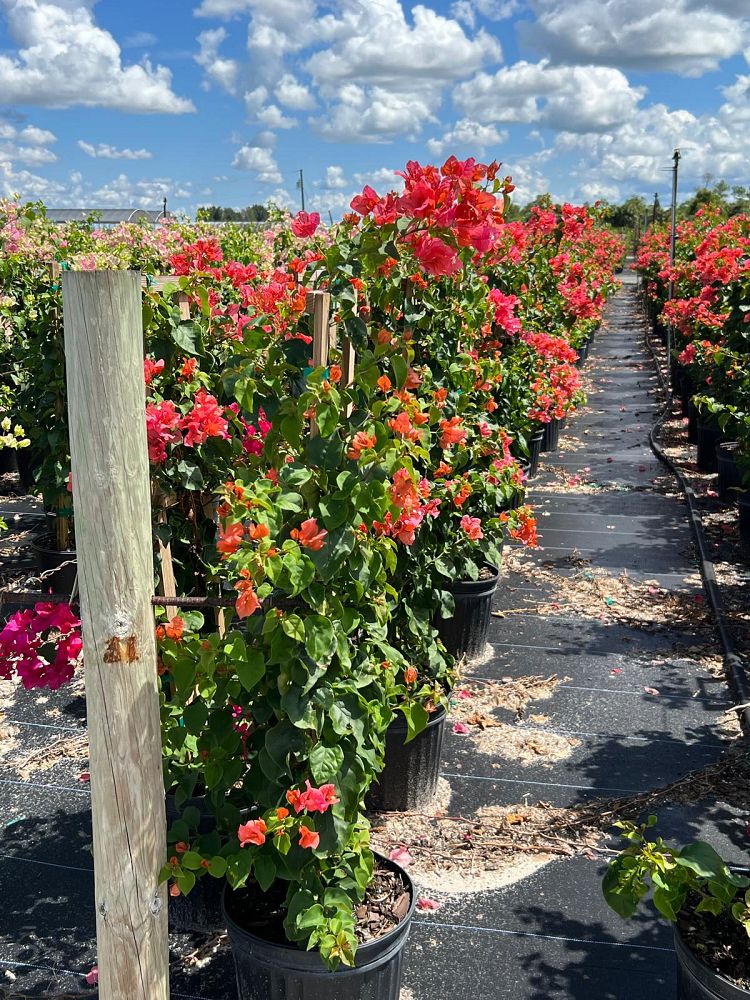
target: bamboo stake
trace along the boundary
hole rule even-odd
[[[100,1000],[167,1000],[169,995],[166,891],[157,881],[165,855],[166,836],[154,622],[151,606],[152,568],[149,473],[143,404],[142,335],[140,276],[135,272],[65,272],[62,279],[71,445],[76,500],[78,566],[86,666],[85,677],[89,727],[99,985]]]

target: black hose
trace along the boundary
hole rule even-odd
[[[724,667],[729,678],[738,704],[743,706],[739,711],[741,725],[744,733],[750,736],[750,680],[741,657],[738,653],[735,640],[728,625],[713,562],[709,554],[702,520],[694,490],[681,471],[669,457],[655,439],[655,434],[670,414],[674,394],[665,380],[648,332],[645,336],[645,343],[653,360],[659,382],[668,396],[665,406],[649,433],[649,443],[657,458],[668,467],[677,480],[687,502],[690,522],[698,552],[701,576],[706,594],[714,616],[723,654]]]

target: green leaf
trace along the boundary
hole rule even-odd
[[[309,615],[305,620],[305,647],[307,652],[316,664],[323,664],[328,662],[332,656],[335,649],[335,634],[333,624],[329,619],[319,615]]]
[[[238,661],[234,664],[235,670],[239,679],[245,690],[249,692],[254,689],[265,674],[265,662],[262,654],[256,650],[247,650],[244,659]]]
[[[181,458],[176,467],[177,472],[181,478],[182,486],[186,489],[195,490],[203,488],[204,481],[202,473],[198,465]]]
[[[253,872],[262,891],[266,892],[275,880],[277,872],[277,866],[272,856],[266,853],[261,853],[255,859],[253,867]]]
[[[183,895],[188,895],[194,886],[196,881],[196,875],[191,871],[185,871],[181,874],[176,876],[176,881],[180,890]]]
[[[429,721],[430,715],[421,704],[417,702],[401,705],[407,724],[407,736],[405,743],[412,741],[419,733],[423,731]]]
[[[727,867],[725,863],[713,848],[705,842],[695,842],[685,846],[674,859],[676,863],[693,871],[700,876],[720,880],[727,875]]]
[[[329,399],[319,405],[316,411],[315,418],[320,436],[328,438],[334,434],[338,426],[339,420],[339,408]]]
[[[395,383],[398,388],[403,388],[406,381],[408,370],[407,364],[402,355],[394,354],[391,358],[391,364],[394,375]]]
[[[344,761],[344,752],[340,746],[326,746],[319,742],[309,754],[309,762],[314,780],[319,785],[330,782],[338,773]]]
[[[221,878],[226,874],[227,868],[227,862],[225,858],[220,855],[216,855],[209,860],[208,872],[214,877]]]
[[[672,899],[668,892],[660,888],[656,888],[653,894],[653,901],[656,908],[665,918],[673,922],[677,919],[677,915],[674,909]]]
[[[282,629],[285,634],[299,642],[305,642],[305,632],[304,623],[298,614],[290,614],[281,619],[281,623]]]
[[[201,867],[202,857],[199,853],[192,851],[188,851],[181,857],[181,865],[185,868],[192,870],[196,870]]]
[[[337,434],[327,437],[319,435],[309,439],[305,447],[305,457],[308,464],[314,467],[323,468],[327,470],[334,470],[339,468],[343,457],[343,442]]]
[[[181,350],[189,354],[198,355],[202,353],[202,338],[201,331],[195,322],[189,320],[181,322],[178,326],[172,328],[170,332],[173,340]]]

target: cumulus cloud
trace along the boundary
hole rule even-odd
[[[473,119],[486,122],[508,122],[541,123],[553,128],[587,132],[605,130],[629,118],[646,92],[644,87],[632,87],[625,75],[617,69],[597,66],[552,66],[548,59],[537,63],[520,61],[493,74],[482,73],[457,85],[453,95],[454,103]]]
[[[280,184],[283,178],[271,151],[266,147],[244,145],[237,151],[231,165],[238,169],[250,171],[256,174],[258,181],[265,184]]]
[[[108,159],[114,159],[141,160],[152,158],[152,152],[144,148],[138,149],[133,149],[127,148],[119,149],[109,144],[101,143],[94,145],[83,140],[78,140],[77,144],[82,151],[88,156],[93,158]]]
[[[344,175],[343,167],[335,165],[329,165],[326,169],[322,185],[326,189],[331,190],[345,188],[348,183]]]
[[[308,87],[302,84],[291,74],[285,73],[279,81],[275,89],[275,95],[279,103],[294,110],[309,110],[315,106],[315,100]]]
[[[195,57],[195,61],[205,70],[207,81],[215,83],[230,93],[235,93],[237,86],[240,69],[239,64],[233,59],[219,56],[219,47],[226,40],[227,32],[224,27],[202,32],[197,38],[200,48],[199,52]]]
[[[493,125],[483,125],[470,119],[462,119],[457,122],[438,139],[434,138],[427,141],[427,148],[433,156],[442,156],[445,152],[452,153],[468,150],[473,153],[482,154],[488,147],[496,147],[507,140],[509,133],[505,130],[499,130]]]
[[[179,114],[195,110],[191,101],[176,95],[171,88],[172,74],[165,66],[152,66],[148,59],[137,65],[123,65],[120,47],[110,33],[96,25],[89,5],[75,0],[0,0],[0,9],[7,17],[9,35],[18,46],[16,53],[0,55],[0,93],[5,102],[59,108],[75,106],[106,107],[130,112]]]
[[[503,20],[509,18],[521,8],[520,0],[456,0],[451,7],[451,12],[456,19],[473,28],[479,15],[492,20]]]
[[[699,75],[717,67],[720,62],[740,52],[747,42],[750,25],[748,4],[742,0],[675,0],[662,4],[647,0],[530,0],[537,21],[521,24],[522,38],[551,56],[555,61],[597,64],[658,71],[673,71],[688,75]]]
[[[0,163],[5,163],[9,171],[11,164],[18,163],[37,166],[54,162],[58,159],[54,152],[48,147],[57,141],[55,134],[49,131],[33,125],[27,125],[20,129],[12,123],[0,118]]]

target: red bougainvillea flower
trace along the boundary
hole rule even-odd
[[[249,570],[242,570],[243,579],[239,580],[235,585],[235,589],[239,591],[239,595],[236,601],[235,606],[237,613],[240,618],[244,618],[254,614],[256,610],[260,607],[260,603],[254,590],[253,585],[249,578]]]
[[[223,410],[214,396],[201,389],[195,395],[193,410],[180,420],[180,427],[186,432],[184,441],[186,445],[193,447],[204,443],[210,437],[229,438],[228,423],[223,414]]]
[[[377,194],[372,187],[366,185],[363,190],[362,194],[352,199],[350,206],[355,212],[362,216],[368,215],[373,210],[380,200]]]
[[[410,685],[414,683],[417,679],[418,674],[416,668],[413,666],[408,666],[404,672],[404,679],[406,684]]]
[[[144,359],[144,380],[146,385],[150,385],[154,376],[160,374],[164,369],[165,363],[163,359],[154,362],[150,357],[146,356]]]
[[[377,384],[383,393],[387,393],[392,387],[391,379],[386,375],[381,375],[377,380]]]
[[[308,238],[313,236],[317,229],[320,223],[320,217],[319,213],[309,213],[301,211],[291,220],[291,228],[294,235],[300,238]]]
[[[441,433],[440,438],[440,446],[444,450],[455,444],[463,443],[466,439],[467,433],[462,424],[460,417],[454,415],[450,420],[442,419],[439,425]]]
[[[303,825],[300,827],[299,834],[299,842],[301,847],[313,850],[318,848],[320,841],[320,836],[317,832]]]
[[[240,523],[235,523],[226,527],[220,532],[220,536],[216,543],[217,550],[225,557],[236,552],[241,545],[244,535],[244,526]]]
[[[465,515],[461,518],[461,526],[468,538],[473,541],[477,541],[483,538],[484,536],[481,526],[481,522],[479,518]]]
[[[238,836],[241,848],[251,844],[260,846],[264,844],[266,839],[267,829],[266,823],[262,818],[255,820],[251,820],[239,826],[238,831]]]
[[[395,418],[391,418],[388,422],[389,427],[398,435],[409,440],[417,440],[420,435],[419,429],[414,427],[408,414],[402,410]]]
[[[498,289],[492,289],[488,294],[488,298],[494,310],[494,323],[509,334],[518,333],[522,327],[521,320],[516,316],[515,311],[520,300],[514,295],[506,295]]]
[[[292,529],[289,535],[303,547],[315,551],[320,551],[323,547],[325,538],[328,533],[325,529],[319,529],[316,518],[311,518],[304,521],[299,529]]]
[[[375,447],[377,440],[376,436],[359,430],[354,436],[350,447],[347,453],[347,457],[352,460],[358,460],[362,452],[368,449]]]

